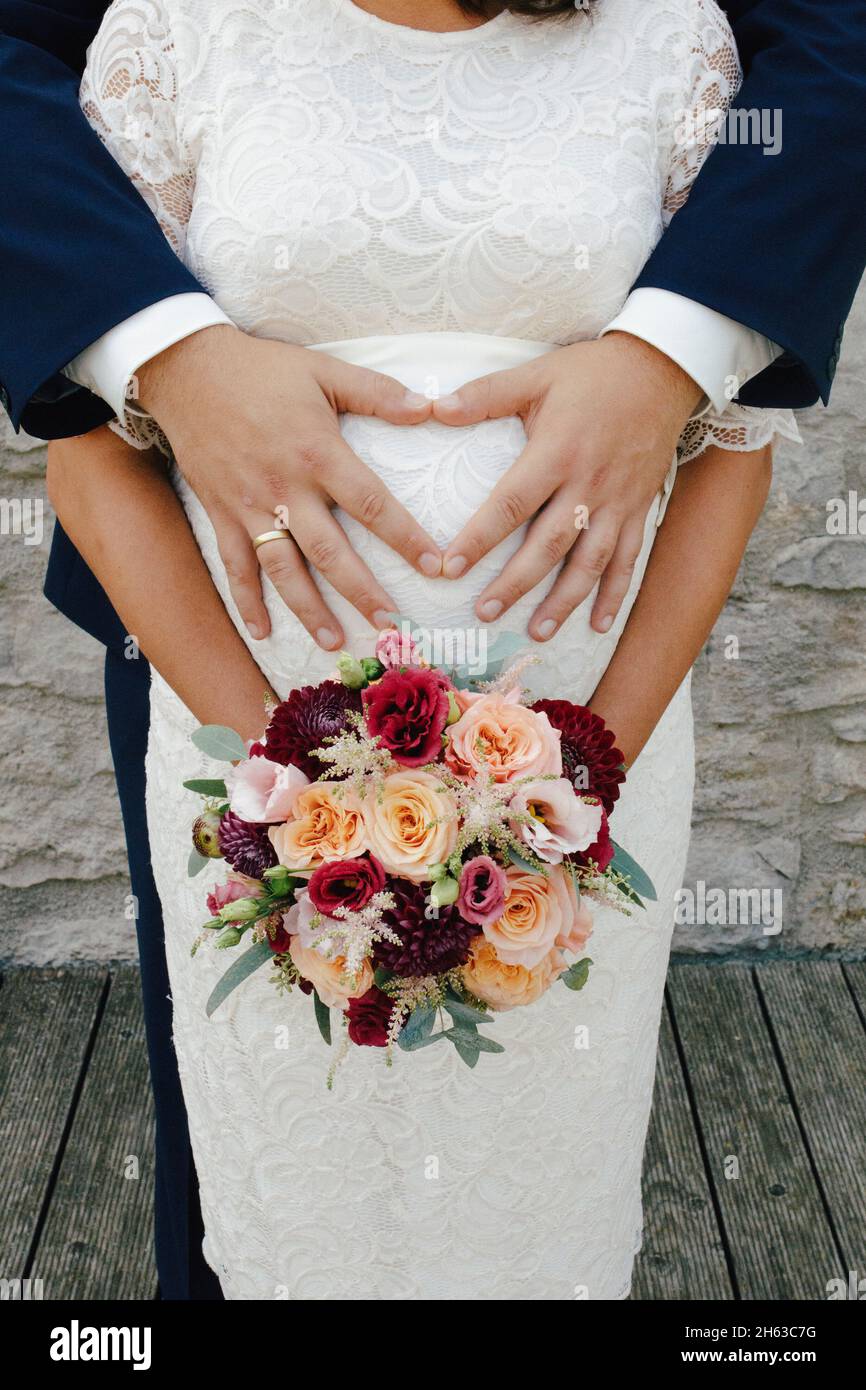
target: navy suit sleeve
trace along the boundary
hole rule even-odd
[[[15,424],[42,438],[84,433],[112,415],[105,403],[60,375],[61,369],[89,344],[134,313],[168,296],[202,289],[172,251],[146,204],[98,139],[78,107],[78,87],[87,49],[107,5],[86,0],[48,5],[0,1],[0,138],[6,203],[0,225],[0,400]]]
[[[734,28],[745,76],[734,110],[781,112],[781,151],[765,155],[758,144],[720,143],[706,162],[683,209],[678,213],[638,279],[637,286],[653,286],[685,295],[763,333],[786,349],[785,356],[742,388],[740,403],[764,406],[803,406],[827,399],[839,358],[843,327],[866,262],[866,4],[861,0],[730,0],[722,5]]]

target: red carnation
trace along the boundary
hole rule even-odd
[[[357,1045],[380,1047],[386,1046],[388,1039],[388,1027],[395,1002],[374,984],[364,995],[349,1000],[347,1009],[348,1023],[348,1034],[351,1041]]]
[[[553,726],[562,732],[561,745],[563,765],[563,776],[569,778],[579,793],[598,797],[607,813],[611,812],[618,797],[621,784],[625,782],[624,755],[616,746],[614,734],[606,726],[603,720],[589,709],[566,700],[541,699],[531,706],[532,710],[545,713]]]
[[[294,764],[315,781],[321,776],[327,765],[312,755],[311,750],[324,745],[325,738],[345,732],[349,727],[348,714],[353,711],[361,712],[360,694],[333,680],[327,680],[316,686],[305,686],[291,692],[287,698],[273,710],[265,735],[265,753],[268,758],[283,765]]]
[[[602,872],[608,867],[614,856],[615,850],[610,834],[607,815],[603,810],[601,825],[598,838],[587,850],[569,856],[575,864],[582,865],[588,865],[590,861]]]
[[[346,860],[323,862],[309,878],[309,894],[315,908],[320,912],[333,917],[336,908],[344,907],[352,911],[360,911],[374,895],[384,889],[386,877],[384,868],[378,860],[370,855]]]
[[[391,752],[397,762],[410,768],[437,760],[442,750],[442,736],[449,714],[448,686],[440,673],[423,668],[410,667],[402,670],[390,669],[380,680],[363,691],[365,721],[369,735],[379,737],[382,746]]]

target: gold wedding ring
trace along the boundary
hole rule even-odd
[[[252,539],[252,543],[255,550],[264,544],[270,541],[284,539],[289,537],[291,532],[286,528],[281,528],[264,532]]]

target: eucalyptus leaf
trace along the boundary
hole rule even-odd
[[[200,855],[194,847],[190,853],[187,866],[188,877],[192,878],[198,875],[209,863],[213,863],[214,861],[205,856]]]
[[[219,761],[232,762],[238,760],[246,760],[248,756],[246,745],[240,735],[235,731],[225,726],[215,725],[205,725],[198,728],[191,736],[193,744],[208,756]]]
[[[477,1065],[478,1060],[480,1056],[480,1050],[474,1047],[469,1047],[452,1037],[451,1040],[459,1057],[468,1067],[473,1068]]]
[[[314,988],[313,994],[315,1017],[321,1035],[326,1044],[330,1046],[332,1041],[330,1009],[321,999],[318,993]]]
[[[416,1051],[438,1042],[448,1036],[447,1031],[441,1030],[427,1036],[419,1038],[408,1044],[404,1043],[402,1032],[397,1039],[398,1044],[403,1050],[410,1051]]]
[[[485,1011],[480,1010],[459,1000],[446,997],[444,1007],[451,1017],[459,1024],[465,1024],[476,1025],[480,1023],[495,1023],[495,1016]]]
[[[612,841],[615,852],[611,867],[627,877],[631,887],[635,894],[653,901],[657,899],[656,891],[652,882],[648,875],[626,851],[617,842]]]
[[[465,1028],[455,1028],[446,1030],[446,1034],[456,1047],[458,1043],[467,1048],[473,1048],[479,1051],[494,1053],[501,1053],[505,1051],[504,1046],[479,1033]]]
[[[538,875],[539,871],[537,867],[521,856],[519,852],[515,850],[513,846],[508,845],[508,853],[511,860],[516,866],[524,870],[532,873]]]
[[[207,797],[227,797],[226,783],[220,779],[189,779],[183,783],[184,788]]]
[[[583,958],[570,966],[559,978],[570,990],[577,991],[583,988],[587,981],[589,972],[589,968],[592,963],[591,958]]]
[[[220,979],[207,1001],[206,1014],[210,1018],[217,1008],[221,1005],[231,992],[260,967],[273,958],[273,954],[266,942],[259,942],[251,946],[244,954],[237,958]]]
[[[436,1016],[436,1009],[429,1005],[420,1005],[413,1010],[398,1037],[399,1045],[405,1050],[412,1050],[418,1046],[423,1045],[424,1039],[428,1038],[432,1031]]]

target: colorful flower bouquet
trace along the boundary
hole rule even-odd
[[[410,1051],[445,1040],[469,1066],[503,1047],[480,1030],[496,1012],[533,1003],[557,981],[579,991],[592,964],[583,952],[593,927],[587,900],[599,900],[627,911],[655,893],[645,873],[611,838],[607,821],[625,778],[621,755],[600,717],[566,700],[525,701],[519,674],[532,659],[487,661],[484,680],[427,663],[405,628],[381,633],[372,657],[341,656],[334,678],[293,691],[271,710],[263,738],[248,747],[232,729],[205,725],[192,738],[202,752],[231,764],[222,780],[189,780],[183,785],[207,799],[193,827],[192,875],[214,858],[224,858],[232,871],[206,898],[210,915],[192,949],[209,939],[220,950],[251,942],[221,979],[208,1002],[209,1015],[253,971],[268,962],[277,988],[311,995],[320,1032],[330,1045],[332,1008],[342,1012],[343,1035],[338,1062],[352,1044]]]

